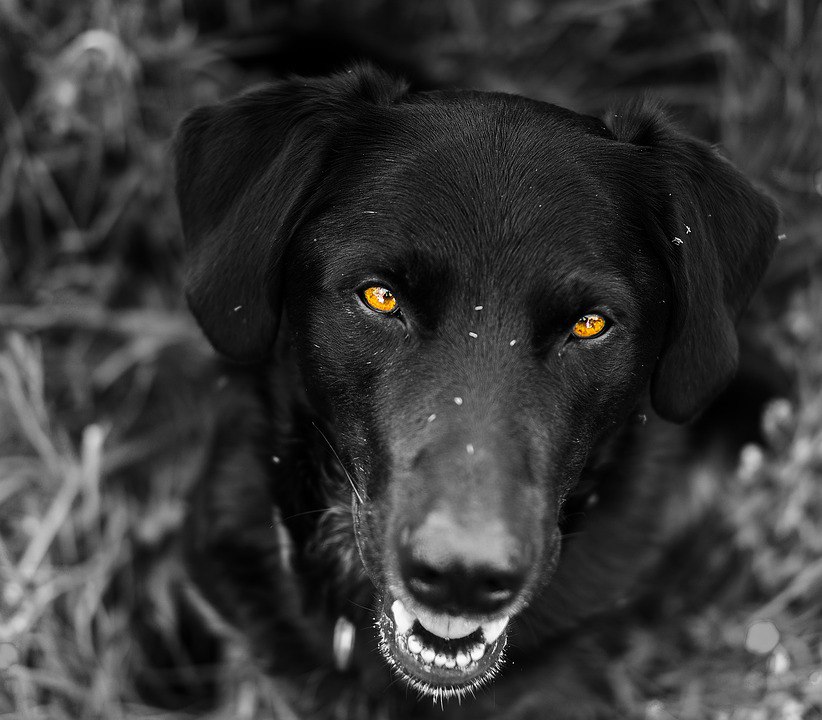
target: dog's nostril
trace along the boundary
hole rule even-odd
[[[511,599],[515,592],[514,588],[518,586],[519,581],[516,577],[510,574],[506,574],[500,577],[488,576],[478,582],[479,589],[489,598],[501,603],[506,602]]]
[[[418,564],[413,571],[412,579],[417,582],[423,585],[430,585],[442,581],[442,573],[427,566]]]
[[[441,598],[439,596],[447,592],[447,579],[444,574],[432,568],[419,563],[411,563],[412,567],[408,567],[404,572],[406,583],[410,590],[418,599],[427,598],[432,601],[439,601],[445,597]]]

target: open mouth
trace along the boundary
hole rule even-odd
[[[414,688],[435,700],[461,696],[478,688],[495,676],[502,661],[507,634],[508,615],[483,623],[461,617],[428,612],[413,613],[399,600],[394,600],[389,607],[386,601],[378,625],[382,639],[381,649],[388,662]]]

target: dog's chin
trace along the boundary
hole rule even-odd
[[[381,650],[387,662],[412,688],[436,701],[460,697],[473,692],[495,677],[502,663],[507,637],[508,616],[503,616],[488,622],[481,623],[458,617],[428,613],[413,614],[399,599],[385,598],[377,622],[381,638]]]

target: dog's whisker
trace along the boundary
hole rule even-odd
[[[342,468],[360,504],[363,504],[363,500],[355,484],[353,479],[333,445],[317,424],[313,421],[311,423],[325,441]]]
[[[403,682],[403,678],[398,675],[385,687],[384,692],[386,692],[396,685]],[[411,687],[406,685],[406,696],[410,688]]]
[[[349,604],[353,606],[366,611],[370,613],[374,610],[373,609],[369,607],[356,602],[352,600],[348,600]]]
[[[291,519],[299,517],[327,512],[333,508],[327,507],[295,513],[286,517],[282,518],[283,522]]]

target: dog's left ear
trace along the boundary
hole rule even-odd
[[[186,295],[192,312],[215,349],[235,361],[263,361],[272,350],[280,318],[284,258],[289,240],[317,190],[326,158],[346,127],[398,101],[407,93],[407,85],[365,64],[347,72],[323,78],[290,78],[241,95],[222,104],[196,109],[181,122],[175,140],[177,194],[186,246]]]
[[[645,102],[611,114],[607,122],[617,141],[630,144],[632,172],[638,173],[639,200],[650,212],[649,230],[662,242],[661,252],[670,274],[673,292],[668,334],[651,381],[651,397],[655,410],[668,421],[685,422],[699,414],[732,378],[738,363],[738,343],[734,325],[746,307],[764,273],[777,242],[778,211],[774,202],[762,193],[710,146],[676,129],[655,104]]]

